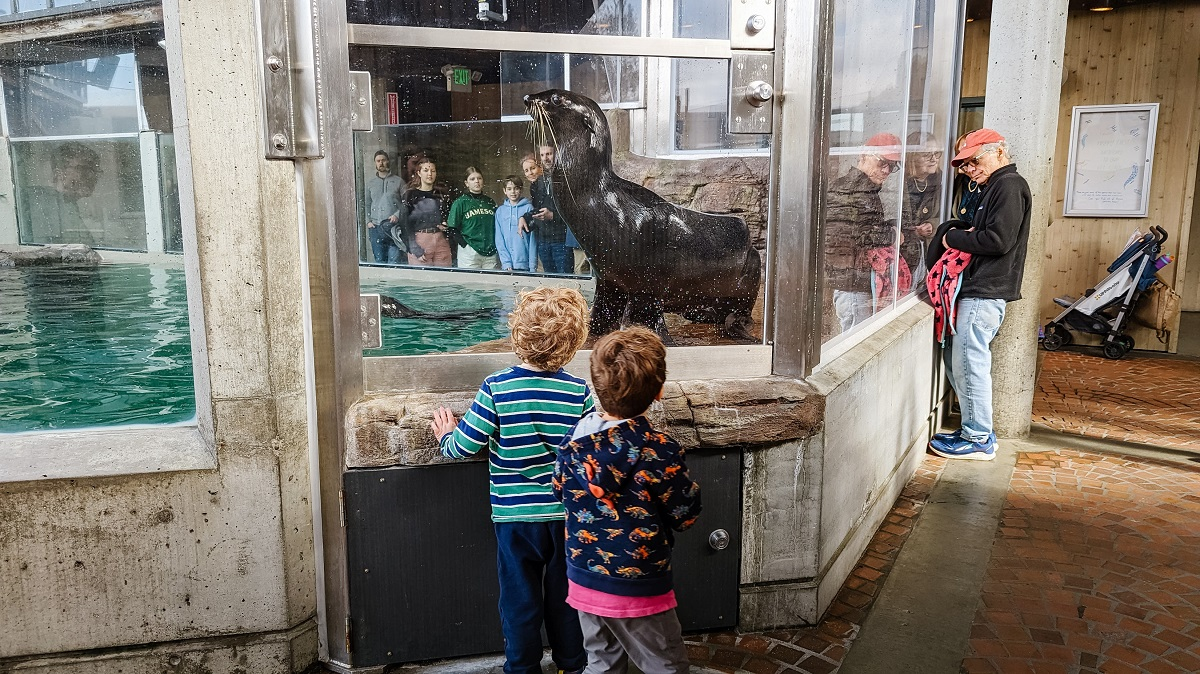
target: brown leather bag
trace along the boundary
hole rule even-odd
[[[1178,323],[1181,307],[1181,297],[1174,289],[1158,279],[1142,294],[1129,318],[1135,323],[1154,330],[1159,341],[1164,344],[1169,341],[1171,330]]]

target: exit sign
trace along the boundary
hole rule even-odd
[[[447,91],[453,92],[468,93],[472,92],[472,82],[478,79],[479,74],[467,67],[450,65],[445,65],[440,69],[445,78]]]

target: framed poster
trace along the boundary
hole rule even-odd
[[[1158,109],[1158,103],[1092,106],[1074,106],[1073,111],[1063,216],[1088,217],[1145,217],[1147,213]]]

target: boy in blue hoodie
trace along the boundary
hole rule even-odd
[[[507,201],[495,209],[495,243],[499,257],[501,268],[506,271],[537,271],[537,244],[534,233],[530,231],[528,219],[532,210],[530,202],[522,196],[524,181],[515,175],[507,175],[504,180],[504,191]]]
[[[690,528],[701,510],[699,486],[689,477],[682,448],[667,434],[655,431],[644,415],[653,402],[661,398],[666,375],[665,349],[657,334],[640,326],[608,334],[595,344],[590,363],[594,389],[604,411],[585,415],[559,448],[552,485],[566,508],[568,603],[578,611],[588,657],[588,674],[624,672],[630,659],[646,674],[687,674],[689,665],[675,608],[671,563],[673,532]]]

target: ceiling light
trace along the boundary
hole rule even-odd
[[[1111,11],[1114,9],[1111,0],[1099,0],[1089,7],[1090,11],[1099,12]]]

